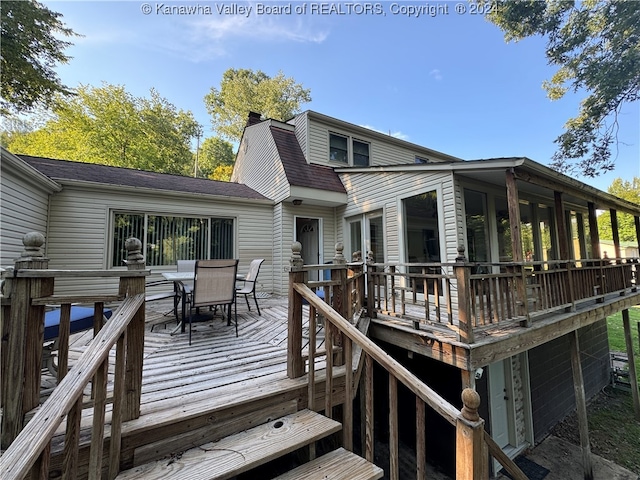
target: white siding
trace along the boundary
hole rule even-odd
[[[48,210],[48,200],[50,192],[38,186],[24,176],[23,172],[16,171],[3,157],[0,179],[0,209],[1,219],[0,236],[1,240],[0,249],[0,266],[5,268],[14,266],[14,262],[24,250],[22,239],[26,233],[34,231],[42,233],[46,239]]]
[[[245,184],[265,196],[277,202],[289,197],[289,185],[274,141],[270,131],[271,121],[265,121],[245,129],[243,139],[239,148],[233,175],[232,181]]]
[[[442,173],[408,172],[378,172],[370,173],[339,174],[348,191],[348,205],[344,212],[344,218],[384,209],[385,214],[386,256],[388,261],[395,262],[400,261],[400,243],[403,236],[399,220],[400,201],[404,198],[433,190],[438,191],[441,214],[439,219],[441,250],[443,255],[442,262],[453,262],[457,254],[458,236],[457,232],[463,228],[457,214],[452,175],[447,172]]]
[[[308,162],[309,157],[308,144],[307,140],[308,136],[308,124],[309,126],[308,114],[305,112],[295,117],[291,120],[291,124],[295,125],[295,131],[296,137],[304,155]]]
[[[446,160],[432,151],[424,150],[405,142],[398,142],[395,138],[390,136],[386,139],[375,131],[366,129],[349,129],[347,124],[331,124],[312,119],[305,124],[307,128],[306,135],[296,132],[299,138],[304,136],[308,140],[299,142],[305,145],[308,162],[336,167],[345,167],[345,163],[329,161],[329,132],[337,133],[358,140],[370,143],[370,166],[409,164],[414,164],[416,156],[427,158],[431,161],[436,162]]]
[[[273,289],[272,280],[273,250],[272,229],[273,221],[272,204],[244,204],[233,199],[223,200],[202,196],[189,196],[130,191],[125,192],[107,188],[89,188],[67,184],[63,191],[52,198],[47,246],[47,254],[50,258],[50,268],[73,269],[96,269],[111,268],[110,261],[112,229],[110,218],[113,210],[181,216],[215,216],[236,218],[236,256],[240,259],[239,270],[245,272],[252,258],[265,258],[259,277],[259,289],[270,293]],[[99,291],[99,282],[92,284],[83,281],[57,286],[62,289],[81,289],[87,293],[92,290]],[[160,272],[169,269],[155,266],[152,271]]]

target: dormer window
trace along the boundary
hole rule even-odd
[[[369,166],[369,143],[362,142],[354,139],[353,142],[353,166]]]
[[[370,143],[354,139],[350,137],[334,133],[329,133],[329,160],[355,166],[369,166],[370,162]]]
[[[348,163],[348,138],[344,136],[331,133],[330,136],[330,160],[339,162]]]

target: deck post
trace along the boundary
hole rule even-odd
[[[29,278],[13,277],[10,282],[10,307],[4,311],[1,328],[2,346],[1,404],[3,411],[1,429],[1,447],[6,450],[24,427],[24,414],[39,405],[43,337],[44,333],[44,306],[31,306],[31,298],[51,295],[53,291],[53,279]],[[40,232],[29,232],[23,238],[24,250],[15,262],[14,276],[19,270],[32,269],[47,269],[49,260],[44,255],[41,248],[46,239]]]
[[[456,423],[456,480],[480,480],[488,478],[488,453],[487,446],[484,440],[484,421],[478,416],[478,408],[480,404],[480,395],[474,390],[466,387],[462,393],[463,407]]]
[[[625,308],[622,312],[623,325],[627,355],[629,370],[629,375],[635,416],[636,420],[640,421],[640,401],[639,388],[634,356],[632,335],[630,321],[629,310]]]
[[[123,400],[122,415],[123,421],[131,420],[139,418],[140,413],[144,351],[145,305],[144,303],[134,316],[127,328],[126,337],[126,355],[125,391]],[[127,253],[126,265],[128,270],[144,270],[146,265],[142,250],[142,242],[135,238],[129,238],[124,242]],[[119,294],[129,296],[145,293],[145,277],[134,277],[130,278],[120,278]]]
[[[470,344],[474,342],[474,337],[470,305],[470,268],[466,263],[466,259],[464,255],[466,248],[462,245],[458,245],[458,255],[454,268],[454,272],[456,277],[458,297],[458,311],[459,333],[460,341]]]
[[[586,401],[583,376],[581,363],[578,330],[575,330],[568,334],[569,338],[575,397],[576,399],[576,407],[583,461],[584,477],[585,480],[594,480],[591,454],[588,427],[588,420],[586,406]]]
[[[366,260],[367,268],[366,267],[367,277],[367,290],[366,294],[367,302],[367,316],[372,319],[377,317],[377,313],[375,307],[375,276],[376,268],[373,264],[374,260],[372,252],[368,252]]]
[[[597,222],[597,211],[594,202],[588,202],[588,210],[589,232],[591,243],[592,258],[597,259],[601,258],[600,246],[599,233]]]
[[[610,208],[611,227],[612,231],[612,237],[614,245],[615,259],[616,257],[616,263],[620,263],[621,251],[620,246],[619,229],[619,225],[617,216],[617,212],[614,208]]]
[[[347,305],[347,273],[346,260],[343,254],[344,247],[342,242],[335,243],[335,254],[333,261],[335,265],[341,265],[341,268],[331,270],[331,277],[332,281],[336,281],[340,284],[333,286],[333,290],[332,307],[344,318],[346,318],[350,323],[351,319],[346,317],[349,309]],[[341,332],[340,335],[334,338],[334,345],[337,349],[337,351],[342,353],[342,348],[345,342],[344,336]],[[335,357],[335,365],[338,366],[344,365],[344,356],[340,353]]]
[[[296,283],[304,283],[303,260],[301,254],[302,246],[300,242],[293,242],[291,247],[292,251],[292,255],[290,259],[290,264],[288,298],[288,326],[287,347],[288,351],[287,360],[287,374],[289,378],[298,378],[304,375],[305,366],[302,356],[302,296],[292,287]]]

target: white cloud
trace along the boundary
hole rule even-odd
[[[399,131],[393,131],[389,130],[385,131],[368,125],[359,125],[364,128],[365,128],[394,137],[403,140],[408,141],[409,137],[409,136]]]
[[[441,71],[438,69],[432,69],[429,73],[429,75],[437,81],[441,81],[443,78]]]

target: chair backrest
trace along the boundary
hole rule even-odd
[[[177,263],[177,272],[194,272],[195,270],[196,260],[178,260]]]
[[[235,287],[238,259],[223,259],[221,260],[200,260],[196,261],[194,282],[193,299],[192,307],[230,304],[234,302],[235,298]]]
[[[245,282],[254,282],[255,284],[258,275],[261,264],[264,262],[264,259],[255,259],[250,262],[249,269],[245,277]]]

